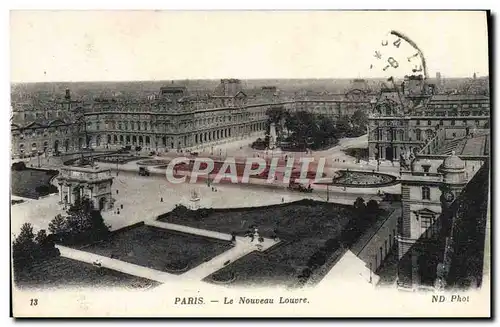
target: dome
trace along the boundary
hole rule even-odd
[[[465,169],[465,165],[464,161],[457,156],[456,156],[454,151],[453,151],[451,156],[447,157],[443,162],[442,168],[445,169],[458,170]]]

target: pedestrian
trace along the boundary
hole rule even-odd
[[[284,203],[284,197],[282,197],[282,201],[280,202]]]
[[[163,202],[163,198],[162,196],[160,202]]]

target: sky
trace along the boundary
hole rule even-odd
[[[12,11],[10,17],[10,46],[11,82],[92,81],[114,81],[235,78],[245,79],[262,78],[355,78],[386,77],[387,71],[369,69],[374,59],[374,53],[390,30],[397,30],[412,39],[424,53],[430,77],[437,72],[446,77],[471,77],[474,72],[479,76],[488,75],[488,32],[485,12],[451,11],[412,12],[408,11],[209,11]]]

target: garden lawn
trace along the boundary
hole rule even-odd
[[[325,244],[329,240],[337,240],[348,222],[354,219],[359,219],[351,206],[306,200],[280,205],[252,208],[230,209],[202,209],[193,211],[180,207],[169,213],[160,216],[158,220],[165,222],[180,224],[198,228],[240,235],[245,235],[250,226],[257,226],[260,235],[267,237],[278,236],[281,242],[275,246],[261,253],[257,252],[252,253],[234,262],[206,278],[206,282],[216,282],[218,276],[234,274],[235,278],[230,284],[238,285],[271,284],[278,286],[290,287],[297,284],[298,277],[308,264],[311,259]],[[335,250],[341,245],[334,242],[329,251],[330,255],[341,252]]]
[[[23,288],[29,288],[33,287],[37,288],[54,287],[82,287],[89,286],[101,288],[108,287],[119,287],[158,286],[160,283],[146,279],[126,274],[109,269],[96,267],[90,264],[59,256],[39,263],[37,263],[21,272],[14,274],[16,286]]]
[[[11,193],[17,196],[36,199],[40,196],[36,189],[38,187],[44,185],[49,185],[51,179],[59,173],[54,170],[41,170],[35,169],[28,168],[19,171],[11,170]]]
[[[133,228],[114,232],[107,240],[82,247],[78,249],[85,251],[124,261],[130,263],[158,270],[176,274],[182,273],[226,251],[233,245],[229,242],[193,235],[170,231],[160,228],[143,225]]]
[[[230,265],[223,268],[211,275],[205,278],[205,282],[213,282],[212,278],[213,276],[229,274],[235,277],[230,283],[233,286],[257,286],[270,285],[280,287],[293,287],[296,283],[296,270],[288,265],[278,262],[267,256],[257,252],[253,252],[234,262]]]

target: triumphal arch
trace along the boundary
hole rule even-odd
[[[113,178],[110,169],[106,169],[95,167],[62,167],[58,177],[58,181],[60,198],[60,203],[66,206],[76,203],[84,197],[90,199],[96,209],[104,211],[113,208],[112,191]]]

